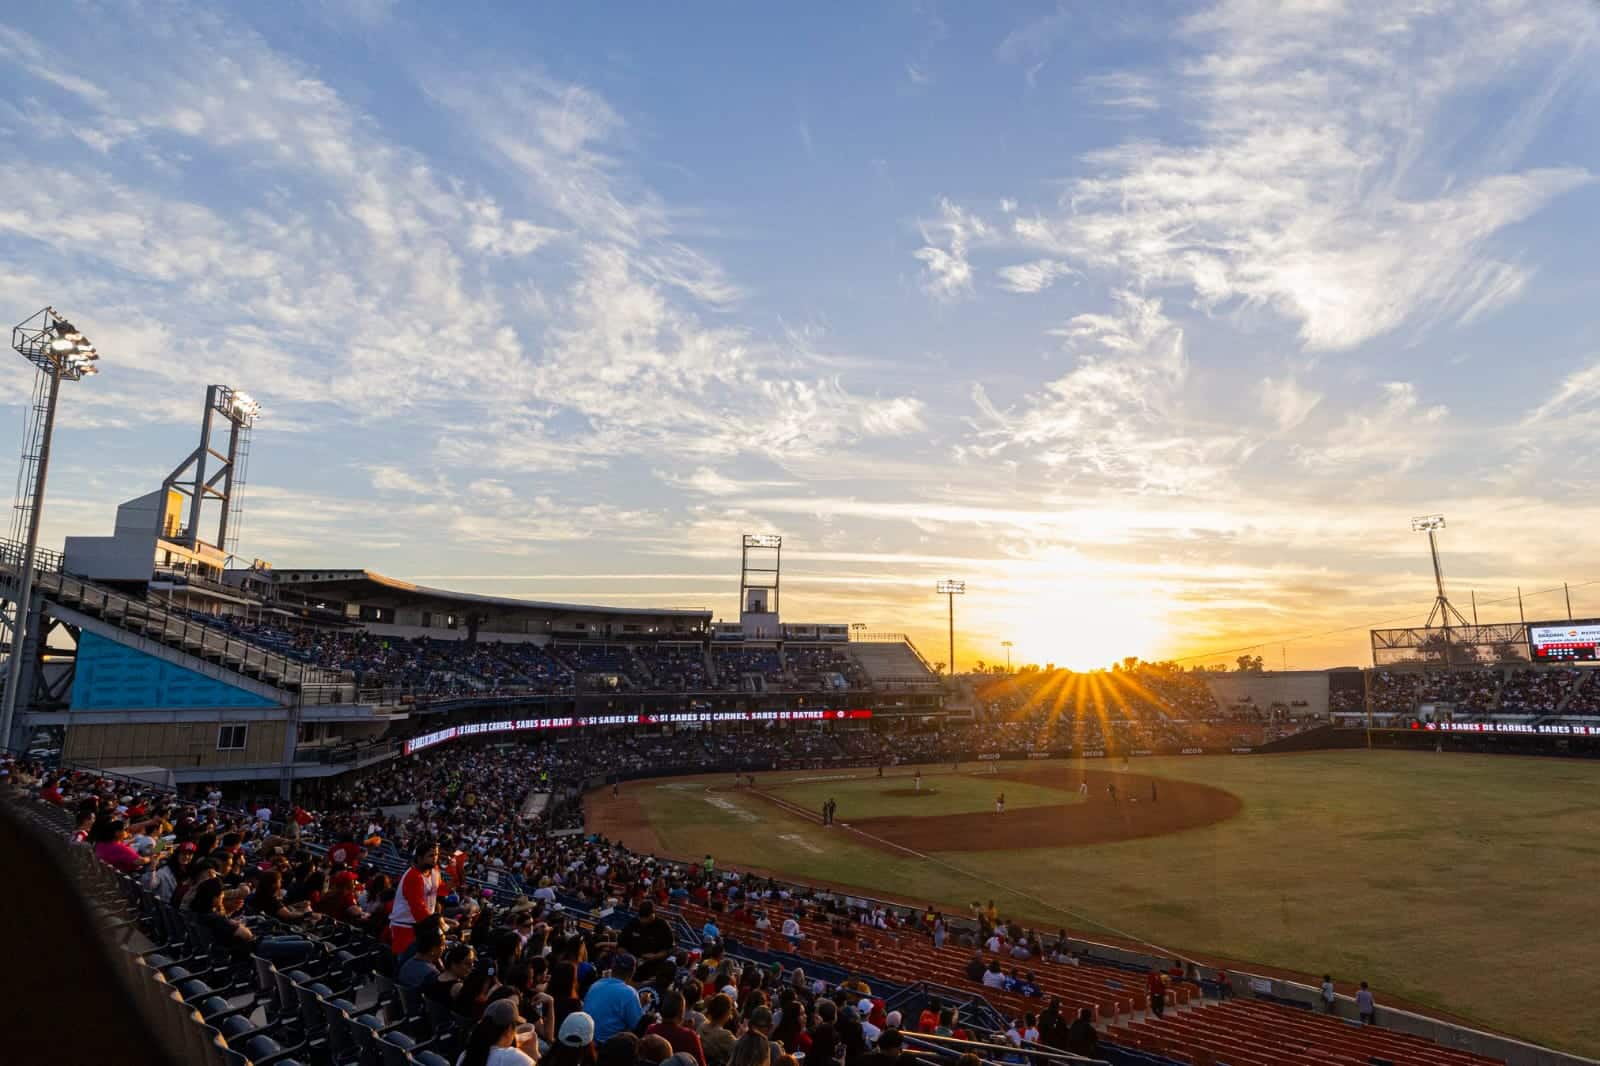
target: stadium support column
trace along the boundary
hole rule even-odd
[[[60,384],[64,379],[76,381],[98,372],[96,348],[69,322],[47,306],[13,329],[13,348],[37,368],[29,432],[25,440],[16,506],[18,524],[25,523],[26,537],[21,553],[11,629],[11,644],[6,686],[0,706],[0,747],[9,747],[21,688],[33,680],[33,672],[25,669],[25,651],[36,566],[37,547]]]
[[[304,691],[303,686],[295,692],[293,703],[286,708],[285,721],[285,730],[279,791],[281,799],[287,804],[293,800],[293,781],[298,741],[298,734],[303,712]]]
[[[937,583],[936,592],[947,595],[948,607],[949,656],[947,664],[947,676],[953,677],[955,670],[954,643],[953,608],[954,596],[965,593],[965,581],[946,579]]]

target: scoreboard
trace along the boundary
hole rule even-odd
[[[1574,662],[1591,662],[1600,660],[1600,618],[1574,621],[1533,622],[1528,624],[1528,635],[1531,661],[1545,663]]]

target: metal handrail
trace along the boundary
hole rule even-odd
[[[992,1052],[997,1045],[986,1042],[969,1040],[911,1031],[902,1029],[902,1038],[908,1042],[920,1042],[936,1050],[943,1048],[977,1052],[986,1051]],[[1011,1050],[1025,1054],[1030,1061],[1050,1061],[1108,1066],[1108,1060],[1092,1058],[1050,1048],[1036,1042],[1023,1041],[1022,1046]],[[986,1062],[994,1063],[997,1061],[986,1058]],[[1003,1062],[995,1066],[1007,1066]]]
[[[229,663],[261,673],[282,686],[303,686],[308,682],[336,686],[342,679],[339,672],[304,664],[200,622],[189,615],[154,605],[149,600],[130,597],[64,572],[61,553],[43,550],[35,552],[35,587],[42,593],[53,593],[66,604],[89,608],[108,620],[119,620],[124,628],[136,625],[162,642],[188,650],[197,646],[199,655],[214,654]],[[8,576],[25,563],[25,547],[13,541],[0,540],[0,571]]]

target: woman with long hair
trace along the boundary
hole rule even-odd
[[[771,1066],[771,1044],[768,1038],[753,1029],[749,1029],[736,1041],[728,1066]]]
[[[469,1033],[465,1048],[457,1061],[457,1066],[533,1066],[535,1060],[517,1046],[521,1019],[516,1009],[514,999],[507,998],[494,1001],[486,1007],[481,1018]]]
[[[309,910],[309,904],[287,905],[282,900],[282,874],[276,867],[269,867],[259,874],[255,890],[246,900],[246,908],[248,912],[269,917],[288,924],[295,924],[305,918]]]
[[[569,961],[555,963],[551,970],[547,991],[553,1002],[553,1014],[552,1023],[558,1030],[569,1015],[582,1010],[582,1000],[578,993],[577,965]]]
[[[791,991],[786,991],[781,1000],[781,1017],[771,1036],[772,1040],[782,1044],[783,1048],[790,1053],[808,1051],[811,1040],[807,1031],[807,1014],[804,1002]]]

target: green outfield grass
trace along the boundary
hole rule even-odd
[[[1004,793],[1008,810],[1081,802],[1076,792],[1005,780],[992,780],[984,776],[927,770],[923,775],[921,794],[891,795],[914,788],[914,781],[903,773],[879,779],[869,770],[867,776],[841,780],[837,774],[799,774],[793,783],[761,782],[764,789],[808,809],[817,811],[830,796],[838,802],[837,821],[847,822],[855,818],[886,816],[923,816],[992,811],[997,794]]]
[[[726,862],[949,905],[994,898],[1002,912],[1051,928],[1064,924],[1092,935],[1097,926],[1180,949],[1372,983],[1381,1003],[1386,993],[1471,1018],[1504,1031],[1580,1053],[1600,1054],[1600,1013],[1586,979],[1600,956],[1600,763],[1512,757],[1354,751],[1282,756],[1141,759],[1134,771],[1219,786],[1243,798],[1244,810],[1230,821],[1166,836],[1084,847],[935,855],[932,862],[884,852],[849,839],[847,833],[801,822],[754,795],[705,792],[700,781],[680,779],[647,785],[639,796],[666,851],[682,855],[714,854]],[[855,782],[782,783],[817,773],[763,776],[760,784],[816,808],[832,789],[845,821],[845,788],[883,789],[874,775]],[[940,802],[991,803],[996,782],[970,781],[978,800],[929,772]],[[1008,804],[1020,801],[1023,785],[1005,782]]]

